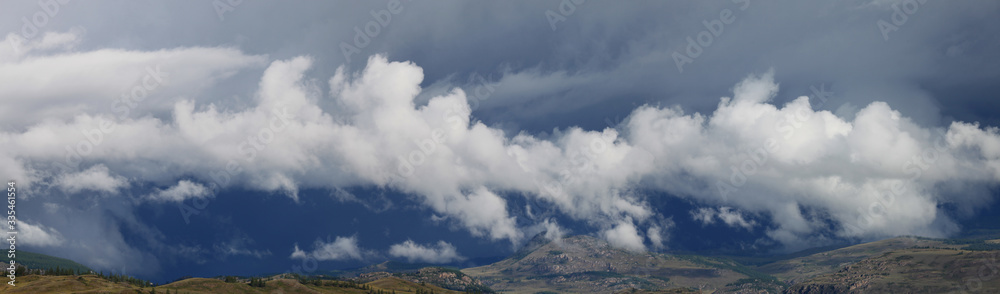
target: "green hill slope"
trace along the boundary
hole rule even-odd
[[[52,268],[71,269],[75,271],[87,272],[91,271],[91,269],[83,265],[71,260],[42,254],[19,250],[16,253],[15,262],[23,265],[31,269],[47,269]]]

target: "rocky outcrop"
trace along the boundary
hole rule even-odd
[[[800,284],[792,286],[786,289],[783,293],[788,294],[832,294],[851,293],[855,293],[846,288],[839,285],[831,284]]]

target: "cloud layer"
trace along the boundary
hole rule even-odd
[[[868,104],[849,114],[815,110],[809,97],[800,97],[780,106],[772,103],[780,88],[771,72],[746,77],[709,113],[686,113],[683,108],[646,105],[635,108],[620,124],[595,131],[574,127],[553,130],[552,134],[510,133],[475,119],[469,93],[453,86],[420,102],[424,70],[411,62],[390,62],[387,57],[375,54],[359,72],[341,66],[330,79],[320,82],[306,75],[316,61],[306,55],[270,62],[251,97],[241,105],[225,105],[186,96],[237,70],[260,65],[265,58],[223,48],[183,48],[157,51],[101,50],[52,54],[4,56],[0,71],[15,80],[0,90],[5,103],[46,116],[8,120],[0,137],[0,170],[38,192],[53,187],[70,196],[90,191],[113,195],[137,182],[170,187],[150,197],[168,202],[208,196],[222,189],[236,187],[284,194],[298,201],[302,188],[336,189],[363,186],[393,189],[412,195],[438,219],[445,219],[479,237],[521,243],[529,226],[508,208],[511,197],[525,197],[547,203],[567,217],[587,223],[615,246],[635,250],[662,247],[667,228],[658,224],[659,209],[648,204],[649,192],[660,192],[714,206],[699,218],[752,229],[748,216],[771,219],[766,235],[791,247],[822,241],[817,232],[829,232],[838,237],[867,239],[904,234],[946,236],[960,228],[940,207],[948,204],[967,214],[995,200],[982,190],[1000,181],[1000,135],[996,128],[984,128],[974,123],[954,122],[946,128],[919,125],[883,101]],[[309,252],[296,247],[291,257],[324,260],[363,259],[355,237],[339,238],[332,242],[317,242]],[[426,252],[434,261],[458,257],[452,246],[427,247],[411,242],[392,247],[399,257],[418,259],[412,252]],[[109,73],[83,74],[95,60]],[[109,103],[107,97],[143,101]],[[45,64],[68,64],[57,72]],[[495,86],[486,81],[473,90]],[[40,72],[15,75],[28,69]]]

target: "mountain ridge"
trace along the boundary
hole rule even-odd
[[[213,278],[188,278],[155,287],[161,291],[168,290],[186,293],[363,293],[419,292],[424,293],[496,292],[516,293],[852,293],[930,292],[1000,290],[1000,240],[956,239],[938,239],[918,237],[897,237],[809,254],[792,254],[789,258],[755,266],[749,266],[725,257],[653,252],[636,252],[615,248],[602,239],[581,235],[550,240],[537,235],[511,256],[492,264],[462,269],[387,261],[348,271],[333,271],[338,276],[281,274],[255,278],[224,276]],[[18,277],[18,287],[0,287],[0,293],[104,293],[108,292],[151,293],[153,288],[125,282],[121,279],[90,274],[61,276],[32,274]],[[38,254],[43,260],[72,261]]]

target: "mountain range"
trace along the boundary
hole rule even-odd
[[[17,277],[17,286],[0,287],[0,293],[414,293],[763,293],[940,293],[952,291],[959,293],[995,293],[1000,291],[1000,239],[936,239],[917,237],[899,237],[828,250],[772,257],[765,261],[734,257],[631,251],[615,248],[600,239],[589,236],[571,236],[550,240],[538,235],[513,255],[492,264],[464,269],[387,262],[349,271],[334,271],[308,276],[285,274],[256,277],[239,277],[189,278],[154,287],[86,273],[90,269],[69,260],[30,253],[21,262],[36,273]],[[36,270],[56,267],[77,270],[77,275],[46,275]]]

